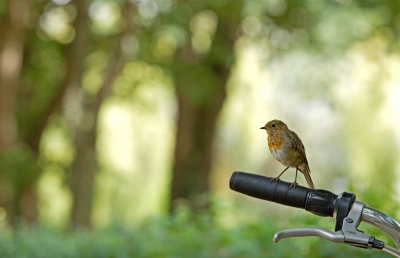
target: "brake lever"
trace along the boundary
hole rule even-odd
[[[353,246],[368,249],[377,248],[396,257],[400,257],[400,250],[394,248],[389,246],[385,246],[384,242],[376,239],[372,236],[365,234],[357,229],[361,221],[362,212],[365,204],[355,200],[347,216],[343,220],[342,228],[335,232],[320,228],[313,227],[309,228],[297,228],[278,231],[274,236],[273,241],[276,243],[283,238],[311,236],[317,236],[336,243],[344,243]]]
[[[344,236],[342,232],[341,231],[333,232],[330,231],[325,229],[314,227],[310,227],[308,228],[300,228],[288,229],[279,231],[274,235],[273,240],[276,243],[280,240],[284,238],[297,237],[313,236],[317,236],[325,239],[332,242],[339,243],[344,243]]]
[[[299,228],[284,230],[277,232],[274,236],[274,242],[278,242],[280,239],[290,237],[317,236],[325,239],[332,242],[340,243],[344,243],[355,246],[368,249],[372,249],[372,244],[375,238],[373,236],[369,236],[358,230],[357,229],[358,225],[359,225],[363,207],[366,204],[356,201],[353,204],[351,209],[347,216],[343,220],[342,229],[335,232],[320,228]]]
[[[372,236],[367,235],[357,229],[360,222],[361,213],[363,208],[366,204],[359,202],[355,201],[347,217],[344,218],[341,230],[334,232],[325,229],[319,228],[299,228],[284,230],[277,232],[274,236],[274,242],[278,242],[280,239],[290,237],[317,236],[325,239],[329,241],[339,243],[343,243],[358,247],[367,249],[371,249],[375,238]]]

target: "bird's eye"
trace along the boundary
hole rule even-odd
[[[275,124],[270,125],[273,127],[274,127],[277,125]]]

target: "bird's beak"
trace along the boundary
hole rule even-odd
[[[262,129],[266,129],[264,125],[263,127],[259,128]]]

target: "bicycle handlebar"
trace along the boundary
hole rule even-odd
[[[328,191],[319,189],[311,189],[297,185],[291,188],[289,183],[280,180],[276,180],[271,182],[272,178],[259,175],[236,171],[232,174],[229,185],[232,190],[257,198],[282,204],[288,206],[305,209],[306,210],[320,216],[328,216],[333,217],[338,208],[338,204],[337,200],[338,196]]]
[[[386,245],[381,241],[376,239],[372,236],[367,235],[357,229],[360,222],[363,221],[379,228],[388,234],[395,242],[398,248],[400,248],[400,224],[389,216],[367,206],[363,203],[355,200],[355,194],[344,192],[339,195],[334,194],[328,191],[320,189],[311,189],[297,185],[294,187],[290,188],[290,183],[279,180],[272,181],[272,178],[259,175],[236,171],[232,175],[229,183],[230,189],[253,197],[289,206],[303,209],[320,216],[327,216],[334,217],[336,221],[335,230],[332,232],[318,228],[307,228],[291,229],[278,232],[273,239],[276,243],[280,238],[302,236],[319,236],[334,242],[342,242],[353,246],[370,249],[376,248],[400,258],[400,250]]]

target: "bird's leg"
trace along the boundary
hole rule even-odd
[[[281,175],[290,167],[288,167],[276,177],[271,179],[271,183],[275,180],[279,180]]]
[[[291,188],[296,186],[297,184],[297,179],[298,167],[296,167],[296,171],[295,180],[291,185],[290,183],[289,189],[291,189]]]

